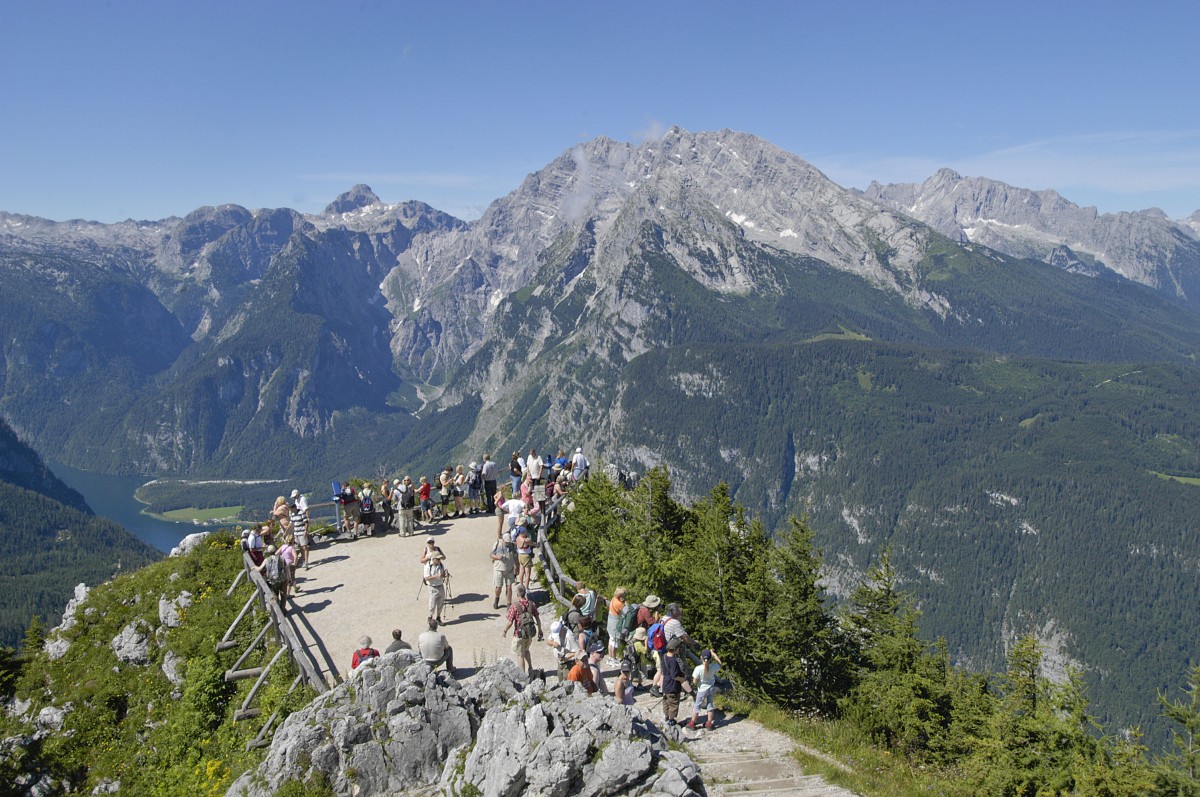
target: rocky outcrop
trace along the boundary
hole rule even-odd
[[[368,663],[350,680],[289,717],[276,733],[269,753],[258,769],[244,774],[228,791],[229,797],[266,797],[287,782],[325,778],[338,795],[380,795],[438,788],[449,795],[473,790],[489,797],[643,794],[705,794],[698,767],[683,753],[669,751],[660,732],[634,710],[600,697],[590,698],[576,686],[524,680],[512,661],[506,659],[484,669],[471,683],[462,683],[443,672],[434,672],[411,651],[399,651]]]
[[[169,555],[171,557],[179,557],[185,555],[195,548],[205,539],[213,533],[206,531],[187,535],[172,549]]]
[[[126,626],[111,642],[111,646],[117,659],[125,663],[140,665],[145,665],[149,663],[150,641],[152,630],[149,624],[143,620],[138,620]]]
[[[181,609],[185,609],[191,605],[192,594],[185,590],[180,593],[175,599],[170,600],[164,595],[160,597],[158,611],[160,622],[164,627],[173,628],[180,626],[182,622]]]

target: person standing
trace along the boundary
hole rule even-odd
[[[297,508],[304,512],[308,512],[308,505],[307,498],[297,489],[293,489],[290,496],[293,500]]]
[[[627,591],[624,587],[619,587],[613,592],[613,597],[609,602],[606,629],[609,640],[608,647],[610,660],[615,663],[618,657],[618,636],[620,617],[622,612],[625,607]]]
[[[668,726],[675,726],[682,692],[691,692],[691,686],[683,665],[677,654],[681,644],[678,639],[673,639],[667,645],[662,661],[662,688],[664,717]]]
[[[309,520],[306,503],[304,509],[301,508],[299,499],[293,496],[289,505],[291,514],[290,518],[295,544],[299,551],[297,565],[302,558],[305,569],[308,570],[310,566],[309,536],[308,529]]]
[[[512,587],[516,580],[517,553],[509,533],[504,533],[492,548],[490,556],[493,563],[494,609],[499,609],[500,588],[504,587],[506,598],[506,605],[512,606]]]
[[[285,600],[288,596],[290,591],[294,590],[298,594],[300,590],[296,583],[296,566],[297,562],[296,553],[293,543],[293,537],[289,534],[283,534],[282,543],[277,553],[283,563],[285,580],[282,592]]]
[[[542,476],[544,465],[543,461],[538,456],[535,448],[530,448],[526,463],[526,470],[531,480],[532,486],[539,486],[542,482]]]
[[[498,468],[495,462],[491,458],[491,454],[484,454],[481,470],[481,475],[483,482],[483,494],[486,499],[486,509],[489,514],[495,512],[495,495],[497,491]]]
[[[535,603],[527,598],[525,588],[519,585],[516,587],[517,600],[509,606],[506,624],[501,635],[507,636],[509,629],[513,627],[514,633],[512,648],[514,656],[521,671],[526,677],[530,677],[532,670],[532,663],[530,649],[535,636],[539,641],[544,638],[540,616]]]
[[[534,544],[525,528],[521,527],[515,540],[515,546],[518,567],[517,580],[525,590],[529,589],[532,576],[532,567],[534,556]]]
[[[445,557],[441,550],[432,545],[434,540],[430,539],[427,544],[435,550],[423,552],[423,581],[430,591],[429,600],[429,620],[439,625],[444,624],[442,616],[445,604],[447,591],[446,582],[449,575],[443,563]]]
[[[706,712],[707,716],[705,728],[711,730],[714,726],[714,700],[716,675],[722,666],[719,658],[714,651],[705,649],[700,654],[701,663],[694,668],[692,675],[692,679],[695,684],[696,694],[692,716],[686,726],[690,729],[694,729],[701,712]]]
[[[390,531],[393,525],[395,517],[395,512],[396,500],[395,490],[400,484],[399,478],[390,483],[386,478],[381,482],[380,510],[384,527],[384,531]]]
[[[467,501],[470,515],[474,515],[481,509],[483,483],[481,472],[476,462],[471,462],[468,467],[467,482]]]
[[[420,484],[417,493],[422,513],[422,522],[429,523],[433,523],[433,514],[432,487],[426,476],[420,476]]]
[[[458,465],[454,474],[453,489],[453,498],[455,506],[455,517],[462,517],[465,513],[464,497],[467,489],[467,478],[462,465]]]
[[[663,627],[664,635],[669,644],[673,639],[678,639],[681,645],[685,645],[689,647],[698,647],[687,633],[682,624],[682,610],[676,602],[667,605]]]
[[[582,451],[582,447],[577,447],[576,451],[571,462],[572,468],[571,477],[571,481],[576,483],[583,480],[590,464]]]
[[[415,530],[414,512],[416,505],[416,492],[410,477],[406,475],[397,491],[399,505],[400,531],[404,536],[411,536]]]
[[[431,617],[428,622],[428,630],[418,636],[418,651],[427,665],[433,670],[444,663],[447,673],[454,676],[453,652],[444,633],[439,631],[437,622]]]
[[[509,468],[509,473],[511,481],[512,493],[515,496],[519,495],[520,485],[523,474],[523,468],[518,451],[514,451],[510,459]]]

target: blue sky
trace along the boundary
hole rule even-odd
[[[575,143],[602,135],[635,143],[675,125],[694,131],[727,128],[753,133],[806,159],[844,186],[923,180],[942,166],[1028,188],[1054,188],[1072,201],[1108,212],[1159,207],[1176,219],[1200,209],[1200,2],[805,3],[629,2],[345,2],[0,0],[0,209],[59,219],[157,219],[220,203],[317,211],[356,182],[367,182],[387,203],[417,198],[468,220]]]

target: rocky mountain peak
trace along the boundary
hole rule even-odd
[[[340,195],[323,210],[324,215],[336,215],[351,212],[371,205],[380,204],[381,200],[370,187],[364,184],[357,184],[348,191]]]

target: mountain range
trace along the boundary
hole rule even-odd
[[[956,660],[995,669],[1014,637],[1036,630],[1059,667],[1077,663],[1091,675],[1096,706],[1120,723],[1150,722],[1156,689],[1177,683],[1197,652],[1195,518],[1200,507],[1200,370],[1200,214],[1175,222],[1156,211],[1102,215],[1060,197],[942,171],[921,185],[842,189],[804,160],[744,132],[691,133],[674,127],[660,139],[636,146],[601,138],[572,147],[468,224],[417,201],[385,205],[367,186],[355,186],[317,214],[226,206],[201,208],[183,218],[104,225],[0,213],[1,412],[24,438],[69,466],[106,472],[310,480],[407,468],[417,473],[492,452],[574,445],[629,470],[668,465],[676,491],[694,497],[725,480],[749,509],[774,526],[789,514],[808,514],[823,548],[831,593],[845,596],[884,545],[922,605],[927,634],[944,636]]]

